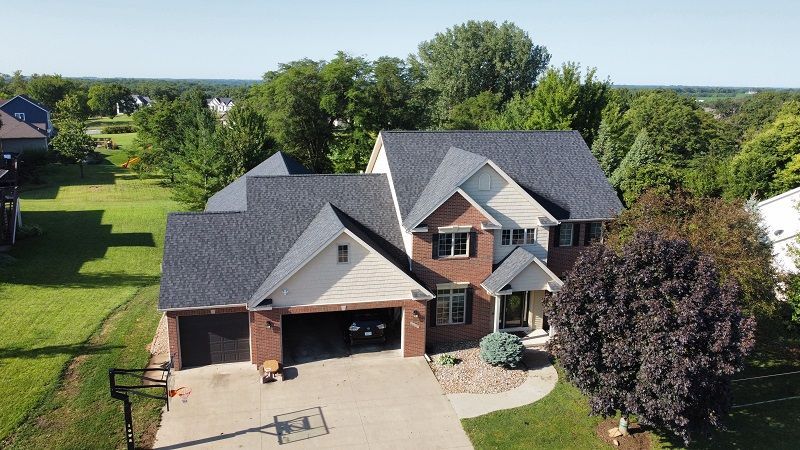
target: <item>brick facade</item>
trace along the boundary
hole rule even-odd
[[[436,293],[436,284],[455,282],[468,282],[473,292],[471,324],[444,325],[433,326],[427,321],[427,343],[434,345],[439,343],[478,339],[493,331],[494,310],[493,299],[479,286],[492,272],[494,237],[493,232],[481,230],[481,223],[488,220],[461,195],[456,193],[423,221],[428,227],[428,232],[414,233],[412,246],[413,270],[417,277],[431,292]],[[438,228],[446,226],[471,226],[477,238],[477,248],[473,257],[433,258],[433,235],[438,233]],[[476,244],[471,241],[470,246]]]
[[[342,304],[313,306],[301,306],[249,312],[251,359],[252,364],[259,364],[268,359],[283,361],[282,346],[282,319],[283,315],[342,311]],[[379,308],[403,308],[403,353],[404,357],[421,356],[425,353],[426,339],[425,333],[426,301],[406,300],[346,304],[346,311]],[[183,316],[212,314],[210,309],[200,309],[202,310],[168,311],[167,315],[170,352],[175,370],[181,370],[180,344],[178,317]],[[213,310],[215,314],[247,312],[243,306],[234,308],[217,308]],[[414,318],[414,311],[418,312],[418,317]]]

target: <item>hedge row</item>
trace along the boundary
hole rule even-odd
[[[101,132],[104,134],[113,134],[132,133],[136,132],[136,128],[131,125],[112,125],[108,126],[101,127]]]

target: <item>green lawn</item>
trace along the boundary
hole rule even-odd
[[[110,138],[114,143],[118,145],[118,149],[114,150],[104,150],[108,155],[108,160],[112,163],[119,166],[120,165],[128,160],[128,151],[133,149],[133,141],[137,135],[137,133],[121,133],[119,134],[100,134],[92,135],[93,138]]]
[[[96,117],[92,118],[87,121],[87,128],[99,128],[103,126],[116,125],[128,125],[132,124],[132,117],[123,113],[122,115],[118,115],[113,118],[107,117]]]
[[[476,449],[513,448],[581,449],[610,448],[595,436],[595,430],[601,418],[589,416],[588,399],[563,379],[563,373],[559,371],[560,379],[553,392],[538,402],[514,409],[502,411],[461,421]],[[689,448],[706,449],[735,448],[756,448],[785,449],[796,448],[800,435],[800,398],[733,409],[728,421],[726,430],[716,432],[708,438],[695,441]],[[740,379],[800,370],[800,333],[786,328],[777,323],[762,325],[757,347],[744,371],[734,377]],[[737,382],[733,383],[733,404],[740,405],[800,395],[800,374]],[[674,438],[653,435],[653,448],[683,448],[683,442]]]
[[[22,425],[14,437],[13,445],[25,448],[78,448],[73,443],[83,435],[99,441],[82,441],[82,448],[109,448],[121,443],[121,408],[112,429],[102,430],[91,414],[104,421],[111,417],[99,412],[120,407],[108,398],[106,367],[115,364],[141,366],[147,362],[143,344],[151,340],[157,317],[155,310],[156,287],[159,278],[166,213],[179,207],[157,180],[144,180],[110,163],[86,166],[86,179],[79,179],[78,167],[53,165],[45,169],[42,177],[49,184],[25,188],[21,202],[24,223],[40,225],[43,235],[19,241],[9,254],[14,260],[5,263],[0,293],[3,305],[0,311],[0,399],[0,443]],[[78,356],[84,359],[70,385],[70,377],[62,378],[68,363]],[[58,405],[67,405],[56,416],[58,427],[50,427],[47,418]],[[102,325],[116,310],[111,327],[98,334]],[[64,403],[74,393],[74,400]]]

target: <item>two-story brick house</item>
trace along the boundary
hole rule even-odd
[[[168,220],[159,308],[167,313],[172,357],[176,368],[219,362],[248,360],[256,364],[268,359],[283,360],[285,342],[297,321],[364,310],[392,310],[397,319],[403,356],[422,356],[427,346],[445,342],[477,339],[495,330],[526,331],[545,327],[542,299],[564,285],[561,279],[582,247],[601,235],[603,222],[615,218],[622,206],[578,132],[381,132],[364,175],[311,175],[295,161],[279,152],[210,199],[205,212],[172,214]]]

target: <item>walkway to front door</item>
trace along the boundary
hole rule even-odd
[[[174,374],[176,386],[189,386],[192,390],[187,404],[172,399],[170,412],[164,412],[154,447],[165,449],[190,448],[333,448],[363,449],[394,448],[472,448],[453,408],[422,357],[410,358],[382,357],[380,353],[365,353],[343,358],[300,364],[287,370],[287,381],[259,384],[257,371],[248,363],[214,365],[179,371]]]

